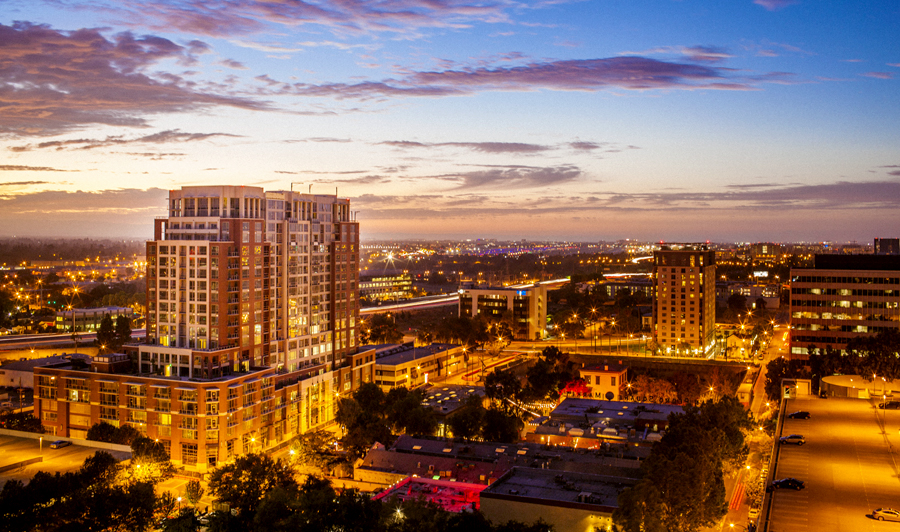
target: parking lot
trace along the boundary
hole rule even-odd
[[[876,410],[870,401],[855,399],[820,399],[811,397],[788,400],[785,412],[803,410],[811,412],[811,419],[785,419],[781,435],[801,434],[806,437],[806,445],[785,445],[781,447],[774,478],[796,477],[806,483],[805,489],[798,491],[787,489],[773,491],[768,532],[857,531],[900,530],[900,523],[877,522],[866,515],[878,507],[900,508],[900,469],[896,466],[900,458],[900,410]]]
[[[40,441],[36,439],[22,438],[4,435],[0,435],[0,467],[37,457],[42,456],[44,461],[0,473],[0,488],[8,480],[14,479],[27,482],[38,471],[65,473],[79,469],[87,457],[92,455],[100,449],[72,445],[58,449],[50,449],[50,443],[58,438],[51,436],[45,436],[43,442],[43,450],[41,450]],[[107,451],[119,460],[130,458],[130,453],[119,451]]]

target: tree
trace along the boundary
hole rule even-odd
[[[746,311],[747,305],[746,297],[738,293],[732,293],[728,298],[726,303],[729,309],[738,314]]]
[[[8,411],[0,413],[0,428],[6,429],[43,434],[44,430],[41,421],[29,412],[14,412]]]
[[[100,354],[108,353],[115,350],[115,345],[117,341],[115,327],[112,319],[110,315],[106,314],[102,319],[96,334],[96,338],[94,344],[100,348]]]
[[[175,468],[170,461],[167,453],[162,443],[139,435],[131,442],[132,456],[130,468],[133,478],[137,480],[157,483],[172,477],[175,472]]]
[[[115,326],[115,340],[114,344],[117,351],[125,344],[131,341],[131,335],[132,331],[130,318],[124,315],[120,315],[116,317]]]
[[[492,441],[508,443],[513,443],[519,440],[519,428],[520,420],[516,416],[492,407],[486,410],[483,417],[482,436],[485,441]]]
[[[310,474],[319,475],[325,475],[330,474],[333,468],[339,463],[343,461],[343,457],[339,456],[335,451],[336,440],[334,433],[326,430],[316,430],[299,435],[293,439],[290,446],[293,453],[293,459],[297,464],[310,470]]]
[[[783,395],[781,388],[782,379],[799,378],[809,378],[810,374],[805,368],[805,362],[800,360],[788,360],[781,357],[774,359],[767,364],[767,368],[765,389],[769,401],[779,404]]]
[[[185,486],[185,497],[191,505],[195,505],[199,503],[203,496],[205,491],[201,484],[198,480],[194,479],[189,481]]]
[[[395,321],[385,314],[372,314],[371,321],[368,331],[369,339],[371,343],[380,344],[398,343],[402,340],[403,336],[398,329]]]
[[[228,504],[231,509],[237,512],[238,520],[245,524],[251,523],[256,510],[263,498],[269,491],[278,488],[290,494],[295,494],[298,488],[292,467],[282,460],[275,460],[264,454],[250,453],[236,458],[234,462],[215,469],[210,475],[208,484],[210,492],[218,502]]]
[[[510,411],[515,409],[522,396],[523,389],[519,378],[510,370],[499,370],[495,369],[485,377],[485,395],[494,402],[499,404],[501,409],[505,411]]]
[[[485,411],[482,402],[483,400],[481,396],[474,394],[469,396],[463,406],[448,417],[448,423],[451,431],[454,437],[470,440],[476,438],[481,432]]]

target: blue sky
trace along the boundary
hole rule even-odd
[[[292,185],[351,198],[366,238],[472,238],[706,240],[861,240],[900,234],[900,3],[815,2],[808,0],[515,2],[503,0],[265,1],[238,0],[40,1],[5,0],[0,6],[0,230],[3,235],[150,237],[152,217],[162,215],[167,191],[187,184],[241,184],[284,190]]]

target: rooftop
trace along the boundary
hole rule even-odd
[[[49,365],[70,363],[74,359],[79,359],[89,363],[91,357],[85,354],[77,354],[79,353],[67,354],[38,358],[21,360],[3,363],[0,368],[8,371],[32,371],[36,367],[47,366]]]
[[[416,477],[409,477],[374,497],[374,499],[422,500],[439,505],[444,511],[457,512],[476,510],[480,508],[480,492],[485,489],[485,485],[456,482]]]
[[[573,508],[605,510],[609,511],[617,507],[617,499],[620,492],[636,484],[638,480],[629,478],[573,472],[560,472],[551,470],[520,467],[515,467],[481,493],[481,497],[511,499],[542,504],[553,503]]]
[[[429,357],[439,353],[445,352],[462,346],[451,344],[441,344],[435,343],[428,346],[422,347],[417,347],[407,344],[398,345],[394,344],[390,344],[382,346],[376,346],[376,365],[397,365]]]
[[[435,410],[438,414],[444,415],[448,415],[464,405],[467,399],[473,395],[484,397],[484,388],[480,386],[468,385],[458,385],[447,384],[443,385],[432,385],[422,389],[425,395],[424,406],[429,406]]]
[[[815,257],[815,269],[832,270],[851,270],[874,271],[900,271],[900,255],[847,255],[817,254]]]

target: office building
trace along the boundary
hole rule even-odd
[[[505,315],[511,316],[514,322],[513,332],[517,340],[538,340],[544,338],[547,319],[547,288],[541,285],[534,284],[526,286],[504,287],[467,288],[460,290],[459,305],[459,316],[473,317],[481,314],[492,320],[498,320]]]
[[[831,348],[844,351],[848,342],[854,338],[900,327],[900,255],[816,255],[813,268],[791,270],[791,325],[790,352],[792,357],[806,358],[811,348]]]
[[[129,307],[125,307],[107,306],[109,307],[86,308],[84,309],[78,308],[59,311],[56,314],[56,328],[57,332],[72,332],[73,330],[79,332],[97,332],[104,317],[110,316],[114,324],[118,316],[124,316],[130,319],[133,317],[133,309]]]
[[[395,387],[405,387],[412,389],[441,380],[465,370],[465,356],[462,345],[432,343],[428,346],[416,347],[410,344],[390,344],[370,347],[376,351],[375,368],[375,382],[386,392]]]
[[[348,199],[288,191],[267,192],[257,187],[201,186],[169,191],[167,218],[155,220],[154,239],[147,243],[147,336],[144,344],[126,346],[126,353],[94,358],[90,365],[35,369],[38,393],[36,412],[49,432],[60,436],[83,437],[90,426],[99,421],[131,425],[167,446],[175,463],[204,470],[239,453],[270,448],[299,433],[326,425],[333,419],[335,399],[374,379],[375,350],[358,348],[358,224],[352,220]]]
[[[874,253],[877,255],[900,255],[900,238],[874,238]]]
[[[412,279],[408,272],[394,275],[371,275],[361,276],[359,284],[359,290],[360,296],[366,298],[371,301],[386,301],[406,299],[411,298]]]
[[[668,353],[679,352],[696,356],[704,356],[715,347],[715,253],[702,244],[667,245],[654,252],[654,263],[652,275],[654,286],[653,317],[653,336],[660,351]]]

